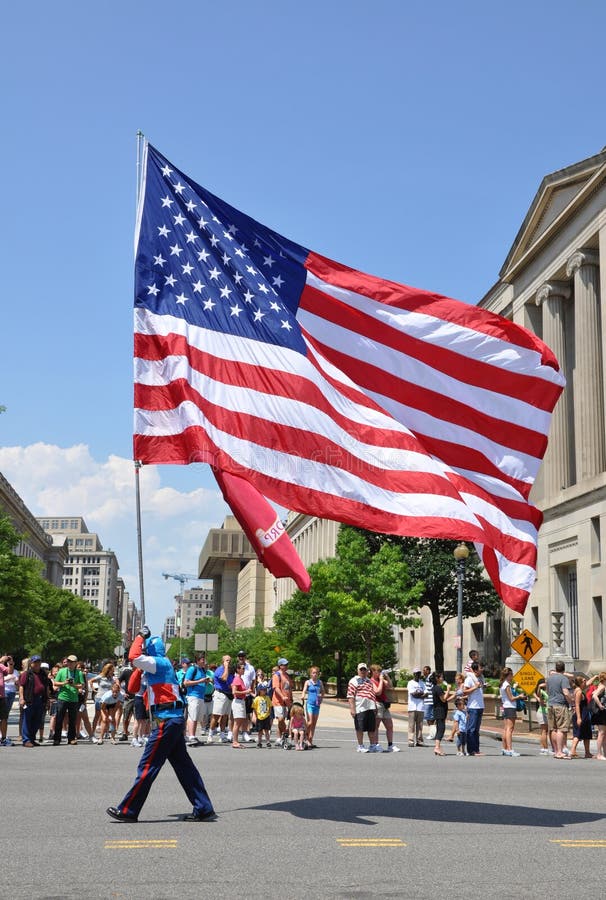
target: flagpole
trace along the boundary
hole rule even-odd
[[[141,515],[140,488],[139,473],[143,463],[139,460],[134,460],[135,480],[136,518],[139,585],[141,624],[145,623],[146,619],[145,610],[145,597],[144,584]],[[137,134],[136,173],[136,214],[138,218],[139,205],[142,181],[141,164],[144,141],[144,134],[138,129]]]
[[[136,503],[137,544],[138,548],[138,561],[139,581],[140,603],[140,610],[142,623],[145,623],[145,606],[144,587],[143,564],[142,542],[141,519],[140,488],[139,472],[142,466],[141,461],[135,460],[134,463],[135,471]]]

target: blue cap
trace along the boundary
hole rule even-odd
[[[41,657],[38,655],[34,655],[30,657],[30,663],[36,662],[37,661],[41,661]]]
[[[279,658],[277,662],[277,663],[279,666],[288,664],[288,660],[285,658]]]

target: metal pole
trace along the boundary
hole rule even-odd
[[[139,581],[140,605],[141,620],[142,624],[146,622],[145,611],[144,580],[143,573],[142,539],[141,526],[141,513],[140,494],[139,471],[142,465],[141,461],[134,461],[135,471],[136,503],[136,517],[137,535],[138,557]]]
[[[457,654],[457,673],[462,672],[463,662],[463,593],[464,567],[465,563],[463,559],[457,559],[457,580],[458,584],[457,607],[457,635],[458,639]]]
[[[134,460],[135,474],[136,500],[136,517],[139,584],[140,604],[141,624],[144,624],[146,620],[145,609],[145,601],[143,567],[140,491],[139,471],[142,466],[142,462],[138,460]],[[137,133],[136,156],[136,216],[138,212],[141,194],[141,162],[142,152],[144,145],[144,136],[140,129]]]

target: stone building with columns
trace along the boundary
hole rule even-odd
[[[546,645],[532,663],[542,664],[561,653],[577,670],[594,672],[606,668],[604,605],[606,598],[606,566],[602,537],[606,531],[606,454],[604,409],[606,396],[603,365],[606,331],[602,300],[606,295],[606,150],[544,177],[501,269],[498,280],[479,305],[512,319],[538,334],[555,353],[568,382],[554,412],[547,453],[530,498],[542,511],[545,519],[539,534],[538,576],[522,623]]]

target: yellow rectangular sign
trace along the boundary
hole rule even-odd
[[[520,690],[527,694],[533,694],[538,683],[544,680],[544,676],[530,663],[526,663],[513,675],[513,680],[518,686]]]
[[[543,646],[543,643],[533,634],[528,629],[524,629],[515,639],[511,644],[511,648],[527,661],[531,659]]]

